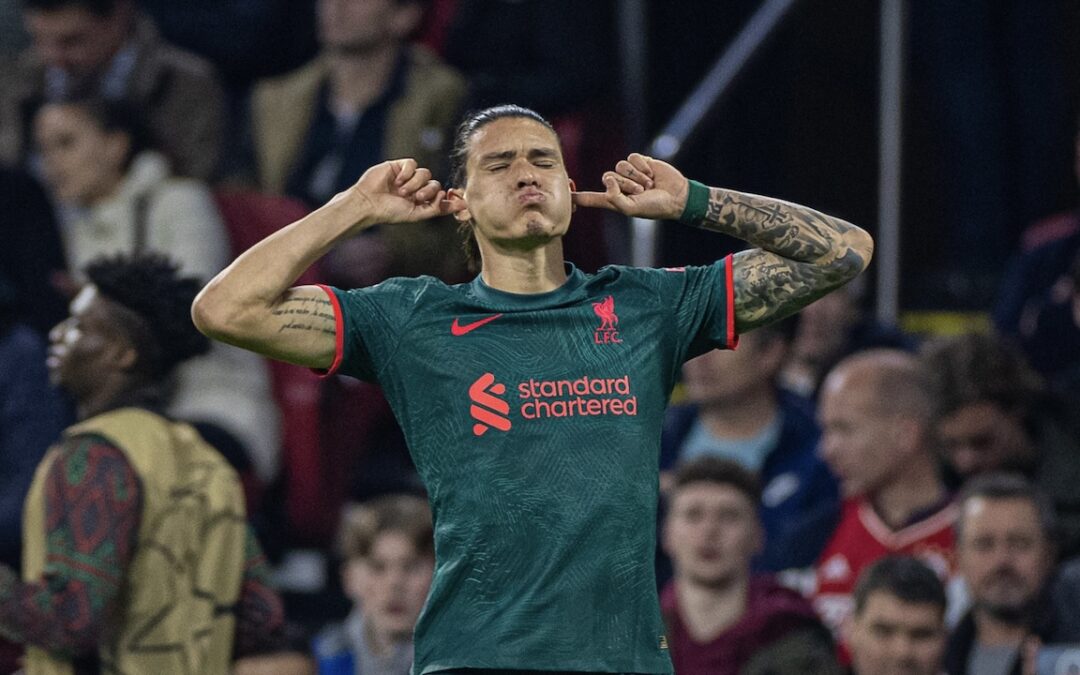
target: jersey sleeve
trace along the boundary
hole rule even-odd
[[[716,348],[734,349],[738,342],[735,326],[732,256],[729,255],[711,265],[688,267],[669,270],[666,279],[674,288],[670,289],[675,324],[685,354],[684,359],[689,359]]]
[[[381,371],[392,358],[412,316],[415,305],[415,290],[409,286],[409,279],[392,279],[371,287],[349,290],[321,286],[330,297],[336,320],[336,354],[333,364],[325,375],[339,373],[367,381],[376,382]]]

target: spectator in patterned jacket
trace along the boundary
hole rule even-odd
[[[73,396],[80,422],[68,428],[38,466],[25,503],[22,574],[0,565],[0,636],[25,645],[29,673],[80,672],[104,664],[116,672],[162,673],[187,672],[226,673],[235,658],[285,648],[284,618],[280,599],[267,583],[267,568],[258,544],[245,524],[244,496],[237,476],[230,466],[186,424],[173,422],[160,413],[162,381],[177,364],[208,349],[208,343],[193,327],[187,310],[200,285],[194,278],[179,278],[174,265],[162,256],[100,259],[85,270],[89,282],[71,302],[69,318],[53,329],[47,362],[52,380]]]

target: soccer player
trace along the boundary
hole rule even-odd
[[[636,153],[603,175],[604,192],[576,192],[564,166],[557,136],[543,117],[515,105],[475,112],[459,127],[454,150],[454,188],[446,191],[409,158],[377,164],[325,206],[252,247],[206,286],[192,307],[196,323],[209,336],[293,363],[380,382],[395,410],[429,494],[435,521],[436,570],[429,599],[415,629],[416,674],[488,670],[671,673],[653,573],[660,427],[668,396],[684,360],[715,347],[735,347],[737,334],[787,315],[851,279],[866,267],[874,246],[868,234],[853,225],[801,206],[691,182],[669,164]],[[432,278],[393,279],[358,291],[289,286],[300,273],[336,243],[376,223],[408,222],[452,212],[479,248],[481,272],[473,282],[450,287]],[[589,276],[563,260],[561,240],[575,206],[607,208],[631,216],[671,219],[741,237],[757,247],[703,267],[662,270],[611,266]]]

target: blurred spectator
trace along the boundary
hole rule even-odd
[[[801,310],[790,353],[779,375],[780,385],[806,397],[816,398],[822,380],[827,372],[843,358],[858,351],[873,348],[915,349],[915,339],[897,329],[880,324],[863,308],[859,280],[825,296]]]
[[[45,104],[35,116],[35,131],[47,182],[56,200],[72,207],[70,220],[62,225],[62,237],[71,270],[78,270],[96,256],[121,252],[132,253],[154,250],[170,253],[186,273],[208,280],[228,263],[229,241],[209,188],[195,180],[172,177],[165,157],[148,148],[135,112],[124,104],[97,100]],[[171,415],[198,422],[201,432],[240,468],[249,463],[259,478],[266,482],[276,473],[279,453],[278,415],[270,395],[266,363],[248,352],[216,343],[206,356],[189,361],[177,370],[177,383],[169,407]]]
[[[201,59],[161,41],[151,20],[141,14],[132,0],[24,0],[24,17],[34,44],[12,68],[6,68],[0,78],[0,162],[13,163],[26,161],[31,148],[31,112],[40,101],[54,101],[91,96],[126,102],[144,115],[154,144],[165,152],[177,174],[209,179],[217,169],[225,119],[223,95],[211,67]]]
[[[1080,219],[1077,219],[1078,228],[1066,251],[1059,252],[1064,259],[1066,253],[1075,259],[1066,267],[1067,261],[1045,260],[1039,261],[1040,269],[1049,271],[1053,270],[1056,275],[1053,285],[1029,301],[1025,307],[1020,329],[1015,336],[1028,361],[1055,388],[1068,388],[1069,377],[1074,378],[1080,367],[1080,322],[1076,320],[1075,302],[1078,286],[1076,281],[1080,276]],[[1047,248],[1058,247],[1048,243]]]
[[[1076,487],[1080,482],[1080,409],[1047,392],[1040,378],[1028,366],[1019,352],[992,335],[969,334],[940,340],[926,346],[923,357],[936,388],[937,430],[948,467],[961,480],[989,471],[1008,470],[1019,471],[1030,477],[1055,506],[1061,523],[1061,551],[1067,557],[1080,553],[1080,500]]]
[[[840,672],[829,632],[816,616],[811,605],[799,594],[778,584],[771,575],[751,575],[751,561],[763,545],[764,532],[756,511],[761,491],[754,475],[734,462],[714,457],[701,457],[682,465],[675,474],[670,507],[664,526],[663,545],[675,563],[675,579],[662,590],[661,601],[674,670],[685,675],[790,674],[814,673],[820,675]]]
[[[4,268],[0,268],[0,565],[20,569],[23,503],[32,480],[35,469],[49,445],[59,438],[61,431],[71,422],[69,409],[56,390],[50,386],[45,365],[45,345],[41,336],[21,321],[21,313],[18,309],[14,287],[5,280]],[[14,659],[22,651],[0,639],[0,674],[17,670]]]
[[[85,270],[90,282],[71,303],[71,316],[52,331],[48,362],[52,378],[75,398],[80,423],[68,429],[37,469],[25,506],[22,580],[10,567],[0,565],[0,635],[27,645],[27,672],[34,673],[95,669],[103,663],[118,672],[161,673],[188,672],[224,673],[234,657],[281,649],[284,644],[284,618],[280,600],[266,582],[267,570],[258,546],[245,523],[243,495],[236,473],[190,426],[168,420],[160,414],[162,378],[180,362],[210,347],[190,322],[189,308],[200,285],[195,279],[177,277],[176,267],[164,257],[105,258]]]
[[[63,277],[67,268],[58,229],[49,200],[39,184],[28,174],[22,171],[0,167],[0,236],[0,267],[15,295],[14,299],[26,322],[44,338],[50,329],[66,315],[66,298],[54,282]]]
[[[1080,210],[1075,210],[1057,214],[1039,221],[1027,228],[1020,240],[1020,250],[1011,260],[1005,272],[993,313],[994,325],[1004,335],[1013,336],[1030,331],[1031,314],[1066,272],[1080,248]],[[1080,119],[1078,119],[1077,135],[1074,140],[1074,169],[1076,178],[1080,181]]]
[[[952,574],[953,525],[957,509],[938,473],[937,454],[933,445],[932,396],[928,377],[915,356],[902,351],[880,349],[857,353],[842,361],[828,374],[822,388],[818,415],[822,428],[821,453],[840,481],[845,501],[839,524],[816,567],[815,606],[829,625],[838,631],[851,614],[854,585],[863,569],[886,554],[908,554],[922,559],[944,579]]]
[[[1034,637],[1045,645],[1080,641],[1080,624],[1074,607],[1063,613],[1051,598],[1076,600],[1078,587],[1052,589],[1055,554],[1054,540],[1055,520],[1053,509],[1046,497],[1021,475],[995,473],[972,478],[960,496],[960,515],[957,522],[957,554],[959,568],[972,595],[973,607],[950,635],[945,664],[948,675],[1007,675],[1034,672],[1023,667],[1024,658],[1031,658],[1024,646]]]
[[[258,183],[266,191],[290,194],[315,208],[355,182],[367,168],[385,159],[411,157],[444,179],[446,150],[465,95],[465,80],[423,47],[408,44],[408,39],[420,23],[426,3],[421,0],[317,0],[320,56],[294,72],[257,84],[252,96],[252,119]],[[338,246],[322,261],[324,275],[329,282],[344,287],[368,286],[389,276],[431,274],[456,282],[465,273],[454,226],[450,218],[372,230]]]
[[[940,675],[947,633],[945,622],[947,599],[945,588],[936,573],[917,559],[907,556],[888,556],[873,563],[861,573],[854,592],[854,612],[846,633],[852,661],[852,675]]]
[[[331,627],[316,639],[315,649],[320,675],[345,675],[377,673],[381,675],[409,675],[413,661],[413,629],[429,590],[434,569],[434,546],[432,517],[426,501],[416,496],[400,494],[380,497],[366,504],[351,506],[344,516],[340,534],[341,571],[343,588],[354,605],[352,612],[343,624]]]
[[[760,514],[765,533],[764,546],[754,565],[758,570],[775,571],[814,564],[838,519],[840,501],[836,480],[816,452],[820,434],[809,402],[780,388],[776,382],[797,325],[795,317],[741,335],[737,350],[715,350],[683,364],[683,376],[689,405],[670,407],[666,417],[661,449],[661,468],[667,481],[674,465],[708,454],[731,459],[755,474],[763,487]]]

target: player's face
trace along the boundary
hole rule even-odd
[[[1008,413],[995,404],[988,402],[979,402],[962,407],[941,419],[937,425],[938,436],[944,452],[951,466],[962,478],[989,471],[1026,468],[1034,459],[1031,455],[1034,446],[1029,442],[1022,420],[1019,415]]]
[[[945,645],[946,635],[942,608],[926,603],[908,603],[885,591],[876,591],[869,595],[861,612],[853,616],[848,638],[855,672],[879,675],[939,675]]]
[[[885,484],[903,466],[906,456],[897,443],[903,418],[888,412],[878,399],[871,382],[840,372],[827,376],[820,398],[818,416],[822,432],[819,449],[821,455],[840,481],[844,496],[866,495],[873,492]]]
[[[373,543],[369,556],[350,561],[346,570],[346,586],[355,601],[359,603],[372,628],[381,635],[405,640],[410,636],[428,593],[433,573],[434,563],[430,556],[419,554],[408,537],[398,532],[383,532]]]
[[[74,105],[51,104],[41,108],[35,119],[35,136],[43,161],[45,178],[54,195],[61,201],[89,205],[111,194],[122,180],[124,163],[129,146],[127,136],[119,132],[106,132],[83,110]]]
[[[755,506],[742,492],[731,486],[703,481],[685,485],[676,490],[665,522],[664,545],[675,566],[677,576],[697,584],[709,586],[723,585],[748,575],[751,560],[760,550],[763,537]]]
[[[991,499],[975,497],[964,501],[959,539],[957,546],[959,570],[970,588],[975,606],[1005,617],[1022,614],[1043,588],[1052,566],[1052,550],[1040,525],[1036,507],[1027,499]]]
[[[123,347],[123,337],[117,328],[116,317],[111,314],[106,300],[102,298],[94,285],[88,285],[71,301],[69,317],[50,330],[50,343],[46,364],[53,384],[66,390],[78,399],[86,397],[100,381],[104,373],[112,367],[112,361]]]
[[[103,71],[124,40],[127,20],[118,12],[110,16],[100,17],[81,7],[69,6],[50,10],[28,9],[24,15],[26,28],[33,41],[33,46],[43,63],[51,67],[58,68],[77,80],[93,77]]]
[[[507,250],[537,248],[566,233],[572,212],[571,195],[572,185],[567,175],[557,137],[552,131],[534,120],[522,117],[507,117],[490,122],[474,133],[469,145],[469,154],[466,161],[467,185],[460,192],[468,208],[456,214],[459,220],[473,219],[475,235],[482,251],[494,246]]]
[[[715,404],[719,405],[730,404],[762,390],[773,388],[773,379],[780,364],[784,350],[780,341],[761,338],[756,332],[750,332],[740,338],[739,347],[734,350],[713,350],[686,362],[683,367],[683,380],[686,387],[687,398],[692,402],[701,405]]]

